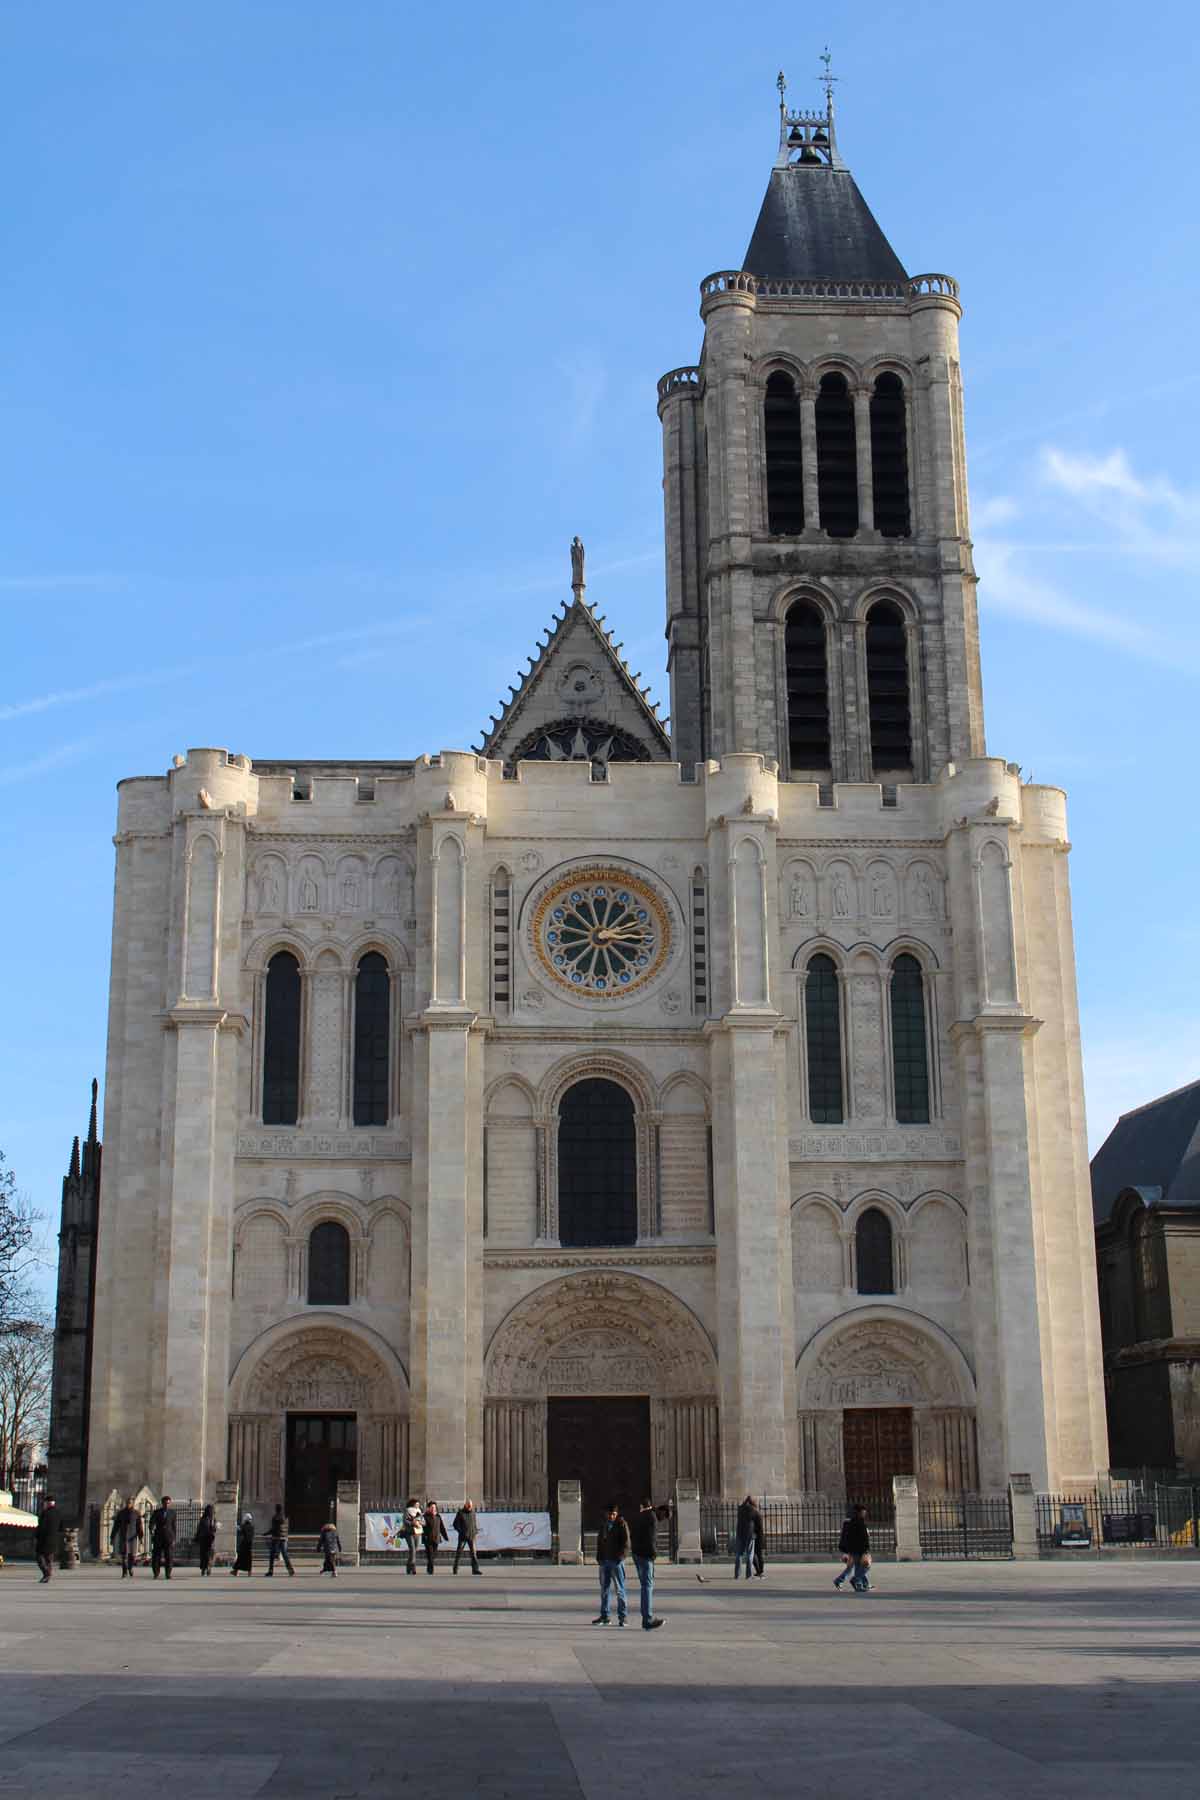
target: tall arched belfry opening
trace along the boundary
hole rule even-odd
[[[998,1488],[1015,1471],[1056,1489],[1093,1476],[1106,1457],[1063,796],[985,747],[959,354],[960,296],[951,276],[907,273],[842,158],[832,106],[794,111],[781,84],[778,151],[744,258],[700,283],[700,359],[662,378],[670,733],[588,597],[583,544],[571,546],[571,598],[477,747],[377,762],[271,762],[204,748],[120,787],[110,1030],[91,1386],[89,1496],[141,1486],[199,1498],[230,1477],[260,1517],[281,1499],[297,1519],[317,1518],[336,1480],[358,1478],[365,1497],[549,1504],[559,1477],[581,1478],[587,1506],[665,1497],[681,1475],[713,1494],[872,1494],[912,1471],[927,1492]],[[925,237],[942,245],[953,222],[931,216]]]

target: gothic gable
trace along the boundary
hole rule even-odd
[[[483,738],[481,754],[513,764],[520,760],[588,760],[602,766],[611,761],[670,760],[669,740],[645,689],[641,689],[611,637],[586,601],[577,596],[551,624],[547,637]]]

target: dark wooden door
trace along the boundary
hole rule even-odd
[[[338,1482],[357,1479],[356,1416],[352,1414],[288,1415],[285,1508],[292,1532],[317,1532],[331,1517]]]
[[[881,1502],[890,1507],[892,1500],[892,1478],[896,1475],[910,1475],[914,1472],[912,1420],[911,1410],[903,1408],[849,1409],[843,1413],[843,1447],[847,1497],[852,1501],[863,1501],[869,1509]]]
[[[637,1512],[641,1499],[651,1495],[650,1402],[645,1397],[553,1397],[548,1400],[548,1464],[550,1507],[556,1518],[558,1480],[579,1480],[582,1486],[583,1524],[585,1531],[597,1530],[606,1503],[615,1500],[628,1520]]]

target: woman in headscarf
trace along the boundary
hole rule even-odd
[[[217,1525],[213,1503],[209,1503],[204,1506],[203,1512],[195,1530],[195,1541],[199,1556],[201,1576],[210,1576],[214,1557]]]
[[[237,1532],[236,1557],[231,1572],[235,1577],[239,1571],[252,1575],[254,1536],[254,1524],[252,1512],[247,1511],[243,1516]]]

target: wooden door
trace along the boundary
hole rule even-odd
[[[285,1509],[292,1532],[317,1532],[332,1516],[337,1483],[357,1479],[356,1414],[287,1415],[287,1452],[285,1498]]]
[[[914,1472],[912,1414],[907,1408],[847,1409],[843,1416],[843,1451],[847,1498],[851,1501],[863,1501],[869,1509],[882,1503],[889,1508],[892,1502],[892,1478],[896,1475],[910,1475]]]
[[[643,1397],[552,1397],[547,1404],[549,1503],[556,1517],[558,1480],[577,1479],[582,1485],[583,1523],[585,1531],[597,1530],[606,1503],[615,1499],[628,1521],[637,1512],[642,1498],[651,1495],[650,1399]]]

